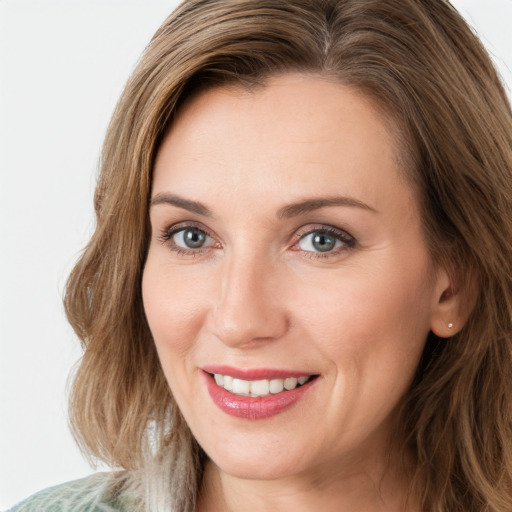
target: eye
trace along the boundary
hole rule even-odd
[[[299,234],[299,239],[295,246],[295,250],[302,251],[326,257],[337,254],[355,245],[355,239],[350,235],[344,231],[333,227],[324,226],[315,229],[311,229],[303,234]]]
[[[212,243],[212,238],[203,231],[198,228],[194,227],[188,227],[174,232],[170,238],[176,246],[183,248],[190,249],[199,249],[205,246],[207,246]]]
[[[203,229],[197,226],[185,224],[178,224],[180,225],[171,226],[163,231],[158,238],[160,242],[168,246],[170,250],[176,253],[180,256],[197,255],[208,249],[220,246],[218,242]]]
[[[313,232],[303,237],[298,244],[301,250],[310,251],[326,252],[334,250],[342,245],[341,241],[332,235],[322,232]]]

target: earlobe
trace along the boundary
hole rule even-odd
[[[439,269],[436,280],[436,287],[433,299],[433,305],[430,328],[433,333],[439,337],[444,338],[448,338],[458,333],[463,327],[468,317],[474,302],[473,300],[468,300],[470,290],[474,287],[468,286],[460,287],[445,269]]]
[[[461,330],[462,324],[457,329],[454,322],[450,322],[446,324],[443,324],[439,322],[432,322],[431,329],[433,333],[442,338],[447,338],[452,336]]]

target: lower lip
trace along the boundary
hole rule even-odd
[[[268,418],[279,414],[296,404],[309,390],[318,379],[313,379],[301,386],[289,391],[284,391],[275,395],[271,394],[264,397],[249,397],[236,395],[217,385],[210,374],[203,372],[209,394],[216,406],[224,412],[235,417],[254,420]]]

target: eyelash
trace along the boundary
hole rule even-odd
[[[303,231],[299,230],[294,236],[295,241],[290,249],[297,252],[302,252],[304,256],[310,259],[327,259],[332,257],[336,257],[350,249],[354,248],[357,242],[355,238],[345,231],[328,225],[318,225]],[[179,257],[195,257],[200,255],[212,248],[221,248],[220,242],[215,242],[211,245],[194,249],[191,248],[187,249],[178,245],[173,241],[173,237],[180,232],[193,229],[197,232],[215,240],[215,237],[204,228],[192,223],[182,223],[170,226],[162,231],[158,237],[159,241],[164,244]],[[299,247],[300,242],[305,240],[308,235],[317,234],[333,237],[336,240],[341,242],[342,246],[324,253],[320,251],[308,251],[304,250]]]
[[[192,223],[181,223],[169,227],[163,230],[158,237],[158,240],[163,244],[167,245],[171,251],[175,252],[177,256],[186,257],[194,257],[202,255],[205,252],[212,247],[212,246],[201,247],[194,249],[187,249],[178,245],[172,240],[174,236],[180,232],[193,229],[199,233],[203,234],[214,240],[214,236],[209,233],[208,231],[201,227]],[[216,248],[220,247],[220,243],[214,243],[213,247]]]
[[[313,227],[309,227],[306,231],[300,231],[295,235],[296,241],[292,246],[292,250],[299,251],[303,253],[305,257],[312,259],[327,259],[333,257],[337,257],[342,253],[355,247],[356,243],[356,239],[344,230],[327,225],[318,225]],[[299,248],[298,244],[311,234],[327,235],[341,242],[342,246],[330,251],[323,253],[319,251],[306,251]]]

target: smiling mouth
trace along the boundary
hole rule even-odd
[[[282,379],[275,378],[273,379],[245,380],[226,375],[214,373],[216,374],[209,374],[218,386],[231,393],[238,396],[251,397],[265,397],[271,395],[275,395],[293,390],[306,384],[319,375],[311,375],[295,377],[289,377]]]

